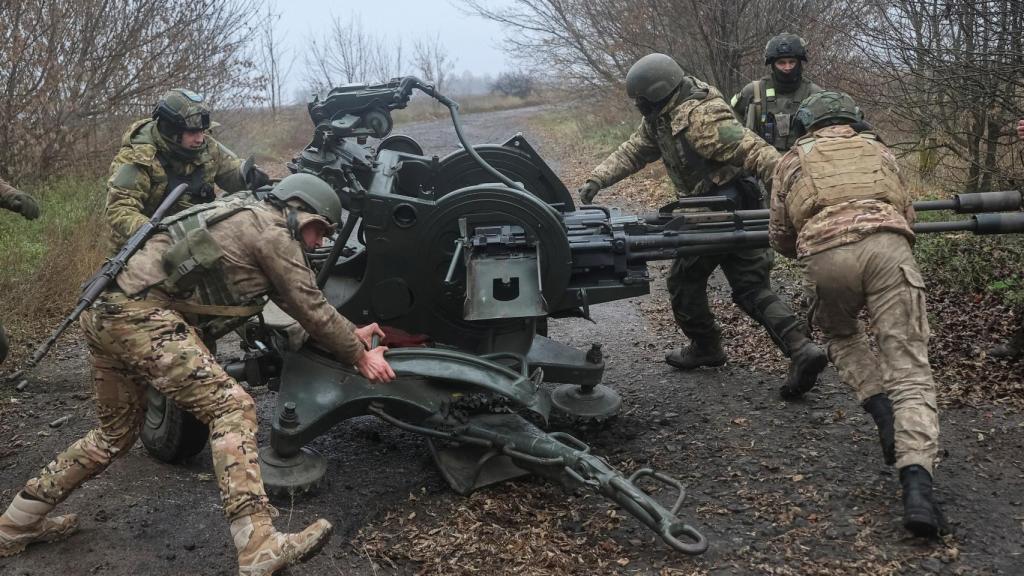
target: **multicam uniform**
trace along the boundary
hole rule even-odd
[[[174,213],[191,205],[214,200],[213,184],[228,192],[236,192],[248,188],[240,172],[242,161],[223,145],[207,135],[205,145],[192,157],[186,157],[175,152],[158,130],[156,119],[144,119],[134,123],[123,136],[121,146],[111,165],[106,205],[106,215],[111,231],[111,247],[118,247],[149,219],[169,190],[184,182],[191,184],[188,195],[180,200],[168,214]]]
[[[52,506],[62,501],[78,486],[100,472],[135,443],[144,414],[146,386],[151,385],[210,427],[211,452],[226,515],[230,521],[269,509],[257,460],[257,416],[252,398],[224,371],[204,344],[195,324],[214,315],[208,306],[220,304],[205,295],[216,286],[226,287],[229,307],[263,303],[265,294],[302,325],[314,340],[342,361],[356,363],[364,353],[364,346],[354,333],[354,326],[326,301],[307,265],[299,242],[289,232],[284,210],[263,202],[238,201],[249,196],[243,193],[191,210],[165,222],[172,226],[197,211],[208,221],[207,232],[223,253],[218,266],[206,274],[218,277],[195,288],[191,295],[174,296],[164,292],[167,285],[162,260],[175,241],[168,233],[154,235],[134,257],[117,280],[117,287],[104,293],[80,321],[92,354],[99,426],[59,455],[25,486],[25,493]],[[299,214],[300,225],[319,215]]]
[[[750,174],[768,183],[779,156],[776,150],[738,122],[731,109],[716,89],[694,78],[687,78],[695,87],[687,94],[682,90],[654,117],[645,117],[633,135],[595,169],[588,178],[606,187],[640,170],[647,164],[661,158],[679,195],[691,196],[723,194],[739,199],[741,208],[758,208],[762,206],[759,187]],[[754,249],[727,255],[681,257],[674,261],[668,283],[676,322],[691,341],[717,340],[719,331],[707,300],[707,282],[716,267],[721,266],[731,286],[734,301],[748,314],[764,326],[783,351],[790,354],[785,336],[800,327],[800,322],[771,289],[769,276],[773,258],[770,250]]]
[[[939,433],[935,387],[927,355],[928,328],[923,280],[910,250],[914,235],[910,226],[915,217],[911,198],[899,174],[895,157],[875,135],[843,125],[823,128],[802,139],[781,160],[775,172],[769,233],[772,246],[783,255],[805,259],[809,277],[816,285],[816,301],[812,306],[811,318],[828,339],[828,352],[843,381],[852,386],[861,402],[877,394],[887,393],[893,404],[895,419],[897,468],[918,464],[931,472]],[[871,352],[858,312],[867,307],[878,342],[880,360]]]

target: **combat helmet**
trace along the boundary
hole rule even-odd
[[[185,131],[191,131],[206,130],[210,128],[210,112],[204,101],[204,97],[188,89],[177,88],[168,91],[162,95],[152,115],[158,121],[160,130],[164,135],[173,137]]]
[[[626,76],[626,90],[629,97],[635,99],[642,99],[652,103],[660,102],[670,96],[673,92],[685,78],[685,72],[672,57],[659,53],[653,53],[643,57],[631,66]]]
[[[331,224],[336,226],[340,223],[342,214],[342,206],[338,196],[332,186],[323,180],[313,175],[305,173],[297,173],[288,176],[279,181],[268,194],[269,197],[283,203],[292,200],[299,200],[307,206],[315,213],[327,219]]]
[[[806,41],[799,36],[791,33],[782,33],[770,39],[766,45],[764,53],[765,65],[771,65],[776,59],[783,58],[795,58],[803,62],[807,61]]]
[[[814,94],[803,100],[794,120],[796,130],[802,134],[833,124],[850,123],[855,123],[863,121],[863,113],[852,98],[846,93],[834,91],[825,91]]]

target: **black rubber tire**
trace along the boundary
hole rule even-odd
[[[180,462],[201,453],[208,440],[209,431],[207,426],[166,398],[163,394],[151,387],[147,393],[147,408],[141,433],[142,442],[148,453],[161,461],[171,463]]]

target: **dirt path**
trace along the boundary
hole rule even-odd
[[[580,347],[602,341],[608,366],[605,382],[622,392],[624,413],[606,427],[573,431],[623,470],[653,465],[682,479],[689,493],[680,515],[706,533],[712,544],[706,555],[692,559],[667,551],[637,522],[593,495],[569,494],[537,480],[508,484],[463,498],[451,493],[435,470],[422,440],[366,417],[343,423],[313,444],[329,458],[328,482],[317,495],[281,504],[280,526],[300,527],[319,515],[333,521],[338,529],[327,551],[290,574],[711,574],[1020,574],[1024,568],[1024,416],[991,407],[963,408],[942,413],[942,460],[937,473],[937,489],[955,533],[940,544],[907,538],[899,524],[898,479],[882,464],[873,427],[831,369],[804,401],[787,405],[776,398],[783,359],[763,341],[729,340],[730,364],[685,375],[660,362],[665,351],[682,343],[665,314],[663,282],[657,281],[650,297],[593,308],[594,324],[579,320],[552,321],[551,335]],[[105,474],[87,484],[60,508],[81,515],[82,531],[65,542],[36,547],[15,558],[0,560],[0,575],[85,574],[233,574],[235,560],[206,451],[187,466],[171,466],[152,460],[138,444]],[[28,390],[19,393],[5,383],[0,392],[0,495],[6,504],[28,476],[94,424],[85,349],[75,343],[59,351]],[[555,166],[568,164],[568,143],[544,141],[528,121],[537,109],[465,116],[466,135],[473,143],[500,142],[521,130]],[[458,146],[448,121],[401,126],[397,132],[415,136],[428,152],[443,154]],[[728,292],[719,279],[711,293],[728,334],[756,333],[728,301]],[[274,394],[256,394],[264,429]],[[65,414],[72,418],[60,428],[50,428],[48,423]]]

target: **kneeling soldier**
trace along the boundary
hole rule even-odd
[[[373,381],[386,382],[395,376],[383,355],[384,347],[366,350],[373,333],[383,335],[375,323],[358,330],[328,303],[307,266],[303,249],[314,249],[341,219],[341,203],[331,186],[312,175],[296,174],[283,179],[262,202],[246,192],[188,209],[164,221],[166,231],[150,237],[115,282],[80,319],[91,352],[100,425],[59,455],[23,488],[0,519],[0,558],[21,552],[28,544],[64,538],[78,527],[76,515],[46,516],[78,486],[103,471],[115,458],[129,451],[138,436],[144,413],[146,388],[149,384],[209,426],[213,464],[230,530],[238,552],[239,575],[269,575],[314,555],[328,540],[332,525],[322,518],[297,534],[279,534],[271,523],[276,511],[268,503],[257,458],[257,415],[253,399],[222,369],[199,336],[216,337],[261,309],[268,296],[299,322],[317,343]]]
[[[842,380],[853,387],[863,406],[877,423],[885,462],[897,466],[903,491],[905,527],[916,535],[934,536],[944,521],[932,495],[932,475],[939,430],[935,387],[928,359],[929,328],[925,308],[925,286],[912,253],[914,211],[911,198],[901,178],[894,155],[863,122],[860,110],[847,94],[823,91],[806,99],[797,114],[797,129],[806,133],[776,167],[771,203],[770,236],[772,248],[785,256],[804,260],[817,294],[809,316],[828,339],[828,353]],[[880,359],[870,350],[864,328],[856,316],[866,307],[877,339]]]

